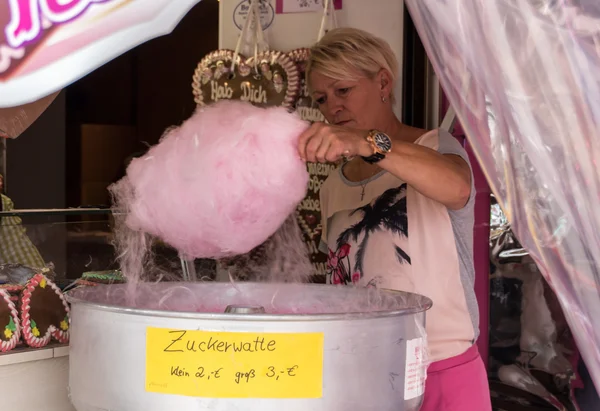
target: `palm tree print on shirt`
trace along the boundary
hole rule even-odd
[[[375,232],[381,230],[387,230],[404,238],[408,238],[408,224],[406,198],[406,183],[401,186],[387,190],[374,201],[351,212],[350,216],[361,213],[363,218],[357,223],[342,232],[338,237],[335,251],[329,249],[327,268],[333,284],[350,284],[357,283],[362,275],[365,252],[371,235]],[[402,264],[406,263],[411,264],[410,256],[403,250],[395,244],[395,251],[398,261]],[[350,240],[359,245],[356,253],[354,267],[350,267]]]

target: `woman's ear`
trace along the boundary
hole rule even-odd
[[[382,68],[378,74],[378,84],[380,88],[380,92],[381,92],[383,96],[388,97],[392,94],[392,77],[388,70]]]

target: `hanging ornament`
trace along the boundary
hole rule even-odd
[[[218,50],[210,53],[201,60],[194,73],[192,86],[196,104],[201,106],[209,104],[225,99],[246,101],[260,107],[275,106],[281,106],[292,110],[300,89],[300,79],[297,64],[285,53],[270,50],[264,39],[259,13],[259,0],[251,0],[247,18],[235,50]],[[248,50],[253,50],[253,55],[245,58],[241,50],[246,40],[249,44]]]
[[[300,88],[295,106],[295,111],[299,114],[302,119],[312,122],[325,121],[325,119],[318,106],[313,100],[308,89],[308,87],[305,76],[305,70],[310,54],[310,49],[306,48],[301,48],[290,51],[288,55],[296,64],[298,68],[300,80]]]
[[[319,198],[320,188],[331,172],[337,167],[333,163],[307,163],[309,175],[309,185],[306,197],[302,201],[297,208],[296,217],[309,251],[311,261],[317,275],[313,278],[313,282],[325,282],[327,256],[318,249],[322,232],[320,199]],[[319,108],[309,92],[305,71],[310,55],[310,48],[299,48],[289,52],[288,55],[297,65],[300,77],[300,89],[298,98],[295,105],[295,110],[302,119],[312,122],[326,121]],[[320,40],[326,32],[327,27],[333,28],[337,27],[333,4],[332,0],[326,0],[323,5],[323,15],[317,39]]]
[[[318,247],[322,231],[321,216],[321,210],[319,196],[320,187],[328,176],[335,168],[335,164],[307,163],[307,167],[309,174],[309,186],[306,196],[297,207],[296,217],[309,252],[311,261],[317,275],[312,281],[319,282],[324,282],[326,269],[327,256],[319,251]],[[300,91],[295,106],[295,110],[303,120],[312,122],[325,121],[324,117],[308,91],[305,75],[305,69],[310,53],[309,48],[300,48],[287,53],[298,67],[300,75]]]
[[[260,107],[275,106],[281,106],[292,109],[300,88],[300,80],[297,66],[287,54],[277,51],[265,51],[247,59],[231,50],[217,50],[206,55],[199,63],[193,77],[193,94],[198,105],[207,105],[225,99],[246,101]]]

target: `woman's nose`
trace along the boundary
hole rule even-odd
[[[327,110],[326,110],[329,117],[333,118],[334,117],[343,110],[343,107],[339,99],[333,98],[329,98],[327,104]]]

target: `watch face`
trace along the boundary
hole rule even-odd
[[[391,149],[391,139],[386,134],[382,133],[377,133],[373,136],[373,140],[376,146],[383,152],[389,152]]]

